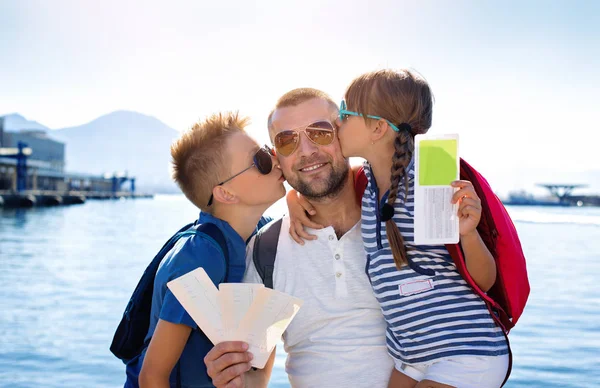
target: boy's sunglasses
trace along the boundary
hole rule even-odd
[[[312,123],[308,125],[292,129],[282,131],[277,134],[274,139],[274,145],[279,155],[286,156],[290,156],[297,148],[300,141],[300,133],[303,132],[307,137],[311,141],[316,145],[325,146],[332,143],[335,135],[335,130],[333,125],[331,122],[323,120]]]
[[[361,114],[357,112],[346,110],[347,107],[344,99],[341,101],[339,113],[339,118],[342,122],[350,116],[360,116],[368,118],[380,120],[382,119],[386,121],[392,128],[395,132],[399,132],[399,130],[397,126],[390,122],[390,121],[379,116],[371,115],[367,115]]]
[[[245,172],[254,167],[256,167],[260,174],[264,175],[268,175],[272,170],[273,166],[272,159],[275,155],[275,153],[269,146],[265,145],[256,152],[253,157],[253,162],[250,166],[235,174],[229,178],[217,184],[218,187],[230,181]],[[212,193],[208,202],[207,206],[211,206],[213,199]]]

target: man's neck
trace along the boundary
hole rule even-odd
[[[233,206],[222,206],[216,208],[213,214],[215,217],[227,222],[241,237],[245,241],[250,237],[255,230],[259,220],[266,209],[253,207]]]
[[[316,211],[316,215],[310,217],[312,221],[325,226],[332,226],[339,238],[352,228],[361,218],[360,206],[357,202],[354,186],[354,178],[352,172],[349,172],[347,181],[343,188],[335,197],[331,197],[312,199],[308,199]]]

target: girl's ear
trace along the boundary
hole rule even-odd
[[[386,120],[382,119],[378,119],[376,123],[374,129],[373,127],[372,135],[372,139],[373,141],[377,141],[381,139],[387,132],[390,128]]]

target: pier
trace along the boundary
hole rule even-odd
[[[507,200],[503,201],[504,205],[519,206],[560,206],[564,207],[575,206],[600,206],[600,195],[573,195],[572,193],[575,189],[587,187],[587,185],[581,184],[537,184],[538,187],[542,187],[548,190],[550,195],[549,198],[539,199],[530,194],[524,192],[518,193],[512,193]]]
[[[114,192],[116,193],[106,192],[92,192],[70,191],[64,192],[31,190],[20,192],[16,192],[4,190],[0,190],[0,207],[13,208],[23,208],[37,206],[53,206],[82,204],[89,200],[133,199],[144,198],[154,198],[151,194],[132,193],[128,191]]]
[[[11,207],[54,206],[81,204],[89,200],[103,200],[127,198],[153,198],[150,194],[137,193],[135,185],[137,179],[127,173],[116,173],[99,175],[80,173],[65,172],[65,144],[49,138],[45,132],[41,131],[4,132],[0,121],[0,207]],[[32,147],[27,146],[31,143]]]

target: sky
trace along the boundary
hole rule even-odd
[[[513,188],[530,188],[535,180],[547,181],[554,178],[566,183],[589,183],[584,171],[600,169],[597,151],[600,126],[600,1],[377,1],[169,1],[62,1],[0,0],[0,115],[15,112],[55,129],[83,124],[112,111],[125,109],[152,115],[179,131],[187,128],[195,121],[215,111],[236,110],[252,117],[251,132],[262,142],[267,141],[266,116],[279,96],[296,87],[314,87],[328,92],[335,100],[341,99],[350,80],[362,73],[381,68],[414,68],[428,80],[435,95],[434,121],[431,133],[459,133],[461,155],[498,185]]]

